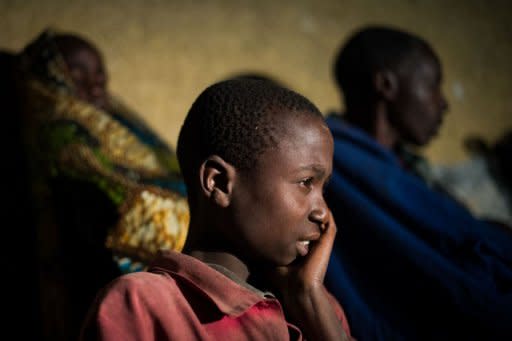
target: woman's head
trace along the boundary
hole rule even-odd
[[[67,66],[78,98],[87,102],[99,108],[104,109],[107,107],[108,98],[107,93],[107,83],[108,77],[101,53],[94,45],[83,38],[72,34],[56,34],[54,40]]]

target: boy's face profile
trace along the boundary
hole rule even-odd
[[[282,113],[279,125],[282,131],[278,138],[277,147],[266,150],[259,158],[255,168],[238,173],[233,189],[232,205],[236,230],[230,232],[232,239],[245,254],[246,258],[256,261],[278,265],[287,265],[300,256],[307,256],[311,244],[320,237],[320,225],[326,221],[329,212],[323,196],[323,189],[332,171],[333,143],[332,136],[322,118],[301,114]]]
[[[426,144],[436,135],[442,123],[444,114],[447,108],[447,103],[441,90],[441,68],[437,58],[424,53],[422,55],[414,54],[414,60],[406,64],[401,71],[397,72],[398,76],[398,83],[399,90],[397,96],[391,103],[391,114],[389,118],[401,139],[406,142],[421,146]]]

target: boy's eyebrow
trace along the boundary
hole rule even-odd
[[[325,167],[315,164],[311,164],[313,165],[308,165],[300,167],[298,170],[299,171],[311,170],[317,174],[318,175],[323,176],[326,172],[326,171]]]

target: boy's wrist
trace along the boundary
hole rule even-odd
[[[285,313],[291,322],[296,324],[304,333],[307,339],[336,340],[348,340],[347,334],[343,331],[342,324],[339,320],[329,299],[325,288],[322,283],[317,283],[312,285],[304,286],[298,291],[290,289],[284,297],[282,302]]]

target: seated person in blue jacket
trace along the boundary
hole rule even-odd
[[[406,145],[422,146],[427,144],[440,128],[447,105],[441,90],[442,72],[439,57],[425,40],[411,33],[389,27],[366,27],[354,33],[342,46],[335,62],[334,73],[344,99],[346,112],[342,115],[329,115],[326,120],[335,140],[335,147],[332,178],[326,189],[326,199],[340,228],[341,238],[337,239],[331,258],[326,279],[327,285],[345,307],[354,337],[361,340],[508,339],[512,338],[512,237],[508,231],[475,218],[453,198],[431,187],[424,172],[423,162],[412,154],[404,152]]]

